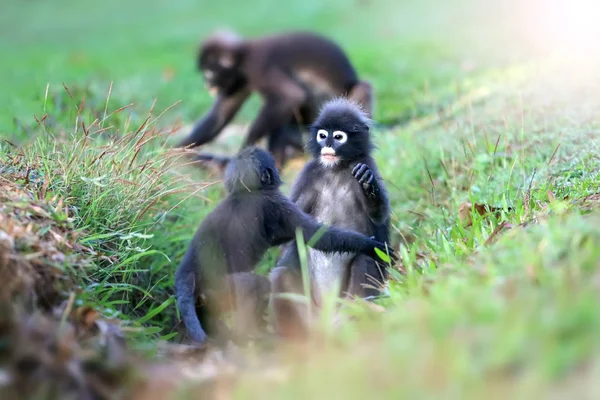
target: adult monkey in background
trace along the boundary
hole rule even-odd
[[[313,157],[305,166],[295,182],[290,197],[303,211],[311,215],[319,222],[364,234],[389,245],[390,241],[390,205],[386,190],[371,154],[370,128],[371,120],[357,105],[346,99],[340,98],[327,102],[311,129],[311,134],[307,146]],[[357,253],[327,254],[315,249],[308,249],[307,260],[310,273],[313,301],[318,308],[321,303],[323,293],[332,289],[337,281],[341,285],[339,294],[365,298],[376,295],[387,278],[387,265],[376,262],[374,258]],[[286,299],[278,298],[279,293],[304,293],[297,244],[293,242],[288,245],[276,267],[271,273],[273,296],[274,325],[279,334],[286,337],[306,336],[307,328],[301,310],[304,306]]]
[[[287,146],[303,151],[302,127],[313,122],[323,102],[337,96],[345,95],[359,103],[370,116],[372,109],[373,97],[371,85],[365,81],[360,81],[355,70],[344,51],[335,43],[319,35],[305,32],[293,32],[246,40],[231,32],[219,32],[209,37],[201,46],[198,55],[198,67],[205,79],[205,84],[216,99],[210,111],[196,123],[189,135],[178,144],[182,147],[200,146],[213,140],[233,118],[253,91],[259,93],[264,103],[258,115],[250,127],[241,149],[255,144],[268,134],[268,150],[272,153],[279,169],[285,164]],[[198,160],[213,160],[211,155],[198,156]],[[216,157],[219,163],[225,165],[229,159]]]
[[[242,151],[228,163],[225,173],[225,185],[229,195],[203,220],[175,274],[175,284],[178,307],[190,337],[196,342],[204,343],[208,337],[202,325],[217,334],[226,333],[219,329],[218,318],[222,311],[234,310],[234,330],[238,337],[258,332],[262,312],[267,305],[270,292],[270,284],[268,278],[254,274],[254,269],[269,248],[291,241],[296,237],[296,229],[300,229],[305,240],[309,241],[323,226],[310,216],[304,213],[279,191],[281,182],[271,154],[261,149],[251,147]],[[353,252],[376,257],[375,247],[385,251],[385,244],[358,233],[329,227],[312,246],[327,253],[344,252]],[[203,298],[198,311],[204,323],[200,323],[196,307],[197,297]]]

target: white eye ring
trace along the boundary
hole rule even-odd
[[[333,134],[333,139],[342,144],[346,142],[347,140],[347,135],[345,132],[341,131],[334,131]]]
[[[213,78],[214,74],[211,70],[206,70],[204,73],[205,78],[210,80],[211,79]]]
[[[318,131],[316,137],[317,142],[321,143],[322,142],[326,140],[328,136],[328,132],[326,130],[322,129],[321,129],[319,130]]]

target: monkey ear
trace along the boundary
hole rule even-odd
[[[272,185],[273,183],[273,171],[269,168],[268,168],[264,170],[261,176],[261,183],[264,185]]]
[[[281,183],[280,178],[278,172],[276,168],[266,168],[262,174],[261,177],[261,182],[263,185],[270,186],[277,186]]]
[[[359,123],[355,125],[355,131],[362,132],[369,132],[369,124]]]

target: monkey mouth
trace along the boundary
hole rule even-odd
[[[218,88],[214,86],[209,86],[208,88],[209,94],[213,97],[215,97],[218,93]]]
[[[320,152],[320,162],[325,166],[330,166],[334,165],[338,162],[339,158],[336,154],[335,150],[328,146],[327,147],[323,147]]]
[[[320,160],[323,165],[328,166],[334,165],[339,161],[339,157],[335,155],[331,154],[324,154],[320,156]]]

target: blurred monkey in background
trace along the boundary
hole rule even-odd
[[[216,98],[212,107],[195,125],[189,135],[179,143],[179,147],[200,146],[214,140],[231,121],[244,103],[253,92],[257,92],[263,100],[263,105],[243,141],[242,149],[254,145],[263,138],[268,137],[267,146],[274,158],[278,168],[282,168],[286,161],[286,152],[289,148],[303,151],[302,130],[314,121],[322,104],[333,97],[346,96],[362,106],[367,115],[372,115],[373,99],[372,87],[368,81],[361,81],[345,52],[334,42],[322,36],[306,32],[292,32],[252,39],[244,39],[232,32],[220,31],[207,38],[200,47],[196,64],[203,75],[206,87]],[[229,157],[218,157],[208,154],[200,154],[197,160],[214,161],[223,167],[229,162]]]

